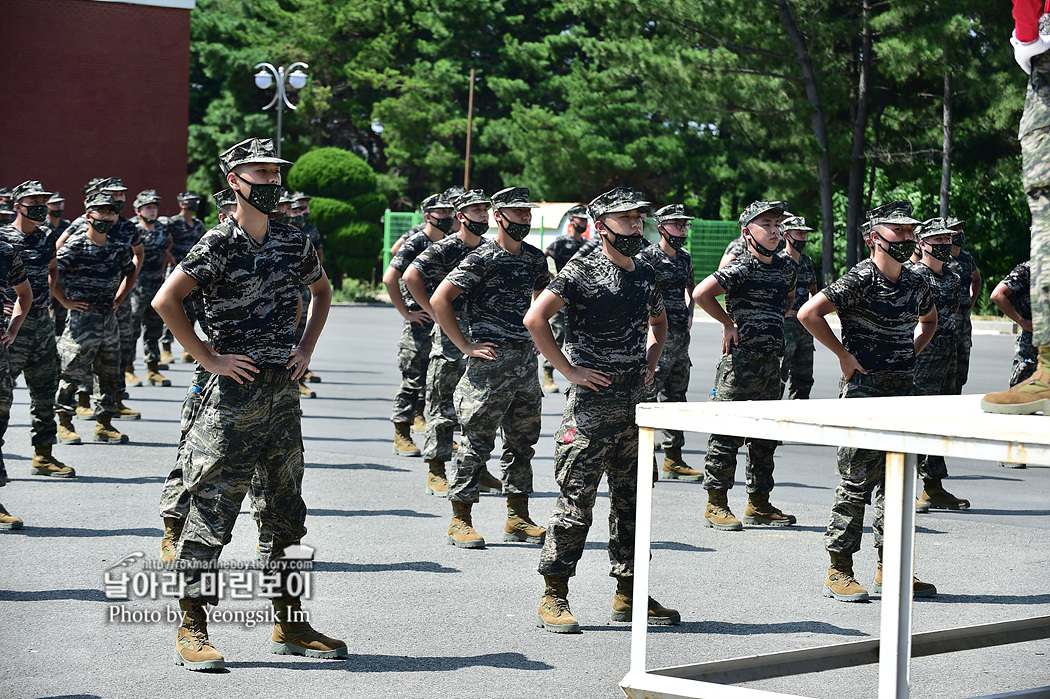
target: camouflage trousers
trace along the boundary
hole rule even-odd
[[[785,351],[780,370],[781,380],[781,396],[785,387],[788,387],[787,399],[809,399],[813,383],[814,341],[812,336],[795,316],[784,320]]]
[[[119,366],[117,392],[118,396],[122,395],[126,387],[124,372],[125,368],[133,361],[137,336],[135,332],[131,298],[125,299],[115,312],[119,333]],[[79,390],[84,392],[93,394],[97,399],[101,394],[101,388],[97,379],[90,368],[86,372],[84,381],[80,385]]]
[[[1035,371],[1038,361],[1038,351],[1034,346],[1032,340],[1032,334],[1023,329],[1018,335],[1015,342],[1015,353],[1013,360],[1009,386],[1014,386],[1029,378]]]
[[[775,440],[712,434],[709,439],[705,464],[704,488],[708,490],[729,490],[734,485],[737,462],[737,453],[741,446],[747,446],[745,477],[747,493],[770,493],[774,487],[774,454],[779,442]],[[714,401],[780,400],[780,356],[766,357],[734,349],[730,354],[721,357],[716,373]]]
[[[1030,297],[1033,323],[1032,344],[1037,348],[1050,345],[1050,128],[1043,128],[1026,134],[1021,140],[1023,178],[1032,220],[1030,246],[1031,279],[1030,284]]]
[[[13,400],[14,380],[10,371],[7,349],[0,342],[0,448],[5,444],[4,440],[10,419],[10,412]],[[0,459],[0,486],[6,485],[7,475],[4,469],[2,457]]]
[[[968,376],[972,343],[972,324],[969,312],[960,314],[960,332],[956,340],[954,363],[954,380],[949,394],[959,395],[968,380]],[[929,349],[925,347],[924,352]]]
[[[257,374],[254,381],[241,384],[225,376],[209,376],[200,392],[196,415],[192,419],[180,449],[183,471],[183,482],[189,501],[177,554],[181,561],[214,561],[229,542],[244,496],[255,483],[262,495],[257,503],[260,526],[260,550],[268,551],[267,558],[279,557],[285,546],[299,541],[306,533],[306,507],[300,492],[304,469],[298,387],[285,370],[265,370]],[[187,575],[186,597],[204,597],[199,576]]]
[[[132,329],[133,340],[131,346],[130,354],[126,356],[122,355],[122,360],[125,368],[133,363],[135,355],[135,341],[141,333],[143,340],[144,358],[147,364],[160,361],[160,349],[159,344],[164,328],[163,321],[150,304],[161,286],[146,283],[140,278],[139,282],[133,290],[131,295]]]
[[[426,428],[422,455],[425,460],[435,460],[445,462],[451,460],[454,428],[459,424],[454,401],[454,392],[466,368],[466,360],[462,353],[441,329],[438,324],[434,324],[426,381]],[[460,327],[466,334],[467,326],[465,320],[460,320]]]
[[[830,519],[824,538],[825,547],[828,551],[852,555],[859,550],[862,535],[865,506],[871,503],[873,492],[875,509],[873,527],[875,548],[883,547],[885,504],[885,452],[865,449],[840,447],[837,451],[837,469],[841,480],[836,490]],[[857,372],[848,383],[840,380],[840,398],[855,398],[911,395],[913,389],[913,376],[867,374],[863,375]]]
[[[565,320],[564,307],[558,310],[551,318],[549,322],[556,341],[560,348],[564,344]],[[553,365],[544,358],[543,363],[544,370],[553,369]]]
[[[668,328],[666,339],[652,383],[647,389],[646,402],[686,402],[692,364],[689,356],[690,334],[685,328],[675,329]],[[684,433],[679,430],[663,430],[662,445],[666,448],[680,448],[684,446]]]
[[[635,407],[647,394],[648,388],[632,377],[627,383],[614,384],[596,391],[573,384],[568,387],[562,422],[555,434],[555,477],[561,491],[549,520],[545,542],[541,552],[538,572],[544,576],[574,577],[593,519],[593,509],[602,475],[607,476],[610,501],[608,553],[613,577],[633,577],[637,490],[638,430],[635,419]]]
[[[494,361],[467,357],[465,371],[454,392],[454,403],[462,433],[462,438],[449,481],[449,498],[454,501],[476,503],[479,499],[479,481],[481,473],[493,450],[497,430],[501,429],[503,448],[500,465],[504,494],[508,497],[531,494],[533,490],[532,460],[540,431],[542,392],[537,375],[538,361],[531,342],[499,344]]]
[[[402,374],[402,379],[395,397],[391,421],[395,423],[411,423],[414,419],[417,404],[424,400],[428,361],[432,345],[431,334],[434,322],[427,322],[422,325],[406,321],[403,326],[402,336],[398,345],[398,367]]]
[[[956,393],[957,386],[956,355],[958,343],[954,336],[948,337],[935,337],[915,358],[913,395],[951,395]],[[945,458],[940,455],[918,455],[918,475],[925,480],[941,480],[948,476]]]
[[[70,311],[65,329],[57,344],[62,366],[59,387],[55,402],[59,413],[74,413],[77,405],[76,392],[87,383],[89,372],[93,375],[98,387],[95,397],[95,414],[115,414],[117,393],[123,374],[120,351],[120,338],[117,318],[113,311],[103,306],[92,306],[86,311]]]
[[[55,415],[55,399],[59,384],[60,363],[53,322],[44,309],[33,308],[26,317],[14,342],[7,350],[10,375],[14,381],[23,371],[30,396],[31,430],[31,440],[34,447],[54,444],[57,432],[57,425]],[[10,323],[7,317],[5,324]]]

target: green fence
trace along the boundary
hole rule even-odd
[[[695,280],[698,282],[715,271],[728,243],[740,235],[740,229],[736,222],[701,220],[697,219],[692,222],[686,249],[691,253]]]
[[[383,271],[387,269],[391,261],[390,248],[397,239],[415,225],[423,221],[422,213],[415,212],[392,212],[387,210],[384,215]]]

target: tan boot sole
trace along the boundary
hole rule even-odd
[[[1045,415],[1050,416],[1050,399],[1041,399],[1027,403],[1019,404],[1003,404],[989,403],[982,399],[981,403],[981,407],[984,412],[999,414],[1003,414],[1026,415],[1041,412]]]
[[[543,620],[541,615],[537,612],[537,627],[553,633],[576,634],[582,633],[578,622],[566,624],[549,624]]]
[[[177,650],[174,657],[175,664],[183,666],[192,671],[208,671],[215,672],[225,670],[225,664],[224,659],[219,659],[197,662],[192,662],[184,659]]]
[[[283,655],[297,655],[315,658],[342,658],[347,656],[348,650],[345,645],[328,650],[323,651],[305,648],[293,643],[284,643],[276,642],[271,640],[270,645],[271,653]]]
[[[661,469],[661,474],[664,480],[680,480],[684,482],[695,482],[703,480],[703,474],[691,475],[684,475],[672,470]]]
[[[545,532],[539,536],[529,536],[521,532],[508,532],[504,531],[503,536],[503,542],[517,542],[542,545],[545,540]]]

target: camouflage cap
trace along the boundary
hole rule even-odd
[[[804,217],[792,215],[784,219],[780,224],[780,228],[784,231],[791,230],[812,232],[816,230],[814,228],[807,226]]]
[[[200,199],[198,193],[192,190],[188,190],[177,195],[177,202],[183,202]]]
[[[133,203],[133,208],[138,209],[149,204],[159,204],[162,198],[157,194],[156,190],[148,189],[139,193],[136,197]]]
[[[759,216],[771,211],[779,213],[787,212],[789,208],[787,202],[781,201],[769,201],[759,200],[753,202],[746,207],[740,215],[738,219],[739,227],[742,229]]]
[[[300,198],[293,194],[290,198],[290,210],[299,210],[304,209],[306,205]]]
[[[468,192],[465,188],[458,186],[451,186],[443,192],[444,195],[453,206],[456,207],[459,198]]]
[[[883,224],[916,225],[922,222],[911,217],[913,206],[909,201],[895,201],[868,211],[866,215],[866,227],[870,228],[876,225]]]
[[[313,198],[301,191],[297,191],[291,196],[297,201],[306,201],[308,202]]]
[[[98,191],[127,191],[127,189],[124,185],[122,178],[118,177],[102,178],[98,184]]]
[[[15,214],[12,204],[8,203],[6,199],[0,201],[0,215],[7,215],[14,216]]]
[[[571,217],[586,218],[588,214],[586,205],[579,204],[570,208],[566,213],[567,217]]]
[[[967,221],[963,220],[950,216],[945,219],[944,224],[946,228],[951,229],[958,227],[966,226]]]
[[[52,193],[47,202],[47,204],[53,204],[64,203],[65,199],[62,197],[58,191]]]
[[[98,191],[98,185],[106,179],[104,178],[92,178],[87,184],[82,187],[82,193],[86,196]]]
[[[215,193],[212,196],[217,208],[221,208],[228,205],[232,205],[236,203],[236,195],[232,189],[227,188]]]
[[[589,212],[593,220],[610,213],[617,213],[642,209],[648,212],[651,203],[644,200],[642,194],[628,187],[618,187],[600,195],[591,201],[588,206]]]
[[[438,209],[452,209],[453,207],[448,198],[443,192],[438,194],[434,194],[424,199],[421,205],[421,210],[425,213]]]
[[[11,197],[14,203],[18,203],[22,198],[32,196],[50,196],[52,193],[43,189],[42,184],[38,181],[26,181],[13,188]]]
[[[498,210],[502,208],[536,208],[539,206],[530,201],[530,190],[526,187],[507,187],[493,194],[491,198],[491,205],[494,210]]]
[[[482,189],[473,189],[458,195],[454,203],[456,211],[461,211],[468,206],[480,204],[484,204],[487,208],[490,204]]]
[[[287,190],[282,188],[280,196],[278,200],[278,204],[283,203],[293,204],[295,200],[291,192]]]
[[[84,204],[85,210],[107,206],[113,207],[115,211],[117,202],[112,196],[103,192],[97,192],[90,195],[85,199]]]
[[[277,157],[275,148],[272,139],[249,138],[231,147],[220,154],[220,164],[223,174],[228,174],[236,166],[248,163],[273,163],[281,165],[291,165],[291,162]]]
[[[944,234],[951,235],[952,231],[947,228],[945,218],[936,217],[927,220],[916,226],[915,231],[916,240],[923,240],[927,238]]]
[[[666,221],[675,220],[695,220],[695,218],[685,214],[683,204],[670,204],[659,209],[654,213],[655,223],[660,224]]]
[[[0,188],[0,199],[10,198],[12,194],[12,188]]]

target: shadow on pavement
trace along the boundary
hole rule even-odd
[[[528,659],[525,655],[518,653],[506,652],[469,656],[441,657],[411,657],[395,655],[364,655],[350,654],[340,662],[320,660],[283,662],[278,661],[262,662],[226,662],[228,668],[265,668],[307,670],[341,670],[357,672],[419,672],[452,671],[473,667],[488,667],[504,669],[531,670],[551,670],[555,668],[546,663]]]
[[[0,601],[9,602],[26,602],[64,600],[112,602],[112,599],[107,599],[101,589],[56,589],[27,591],[5,590],[0,589]]]
[[[649,632],[666,633],[704,633],[722,635],[739,635],[807,633],[859,637],[866,637],[870,635],[858,629],[843,628],[823,621],[806,621],[750,624],[713,621],[686,621],[677,626],[649,626]],[[630,625],[623,626],[629,629]]]
[[[923,599],[916,597],[915,602],[935,602],[985,604],[1016,604],[1025,605],[1050,603],[1050,594],[1016,595],[1003,595],[989,594],[985,595],[973,594],[960,594],[956,595],[939,592],[936,597]]]
[[[313,571],[360,573],[400,572],[451,573],[460,573],[459,569],[445,567],[438,563],[430,561],[414,561],[391,563],[358,563],[319,561],[315,561]]]
[[[15,536],[19,535],[31,537],[60,537],[83,538],[128,536],[151,537],[160,537],[164,534],[161,529],[152,527],[142,528],[131,528],[104,530],[100,529],[64,527],[57,527],[35,528],[28,526],[22,529],[12,530],[6,534],[10,536]]]
[[[440,516],[433,514],[404,509],[380,510],[347,510],[325,509],[316,509],[310,508],[307,515],[318,516],[345,517],[380,516],[390,516],[424,518],[440,518]]]
[[[334,464],[312,463],[306,463],[305,468],[333,469],[342,470],[371,470],[391,472],[411,472],[413,469],[401,468],[382,464],[370,463],[344,463]]]
[[[75,481],[86,483],[111,483],[134,484],[161,483],[165,482],[165,477],[161,476],[148,476],[124,478],[99,476],[82,475],[78,475]]]

